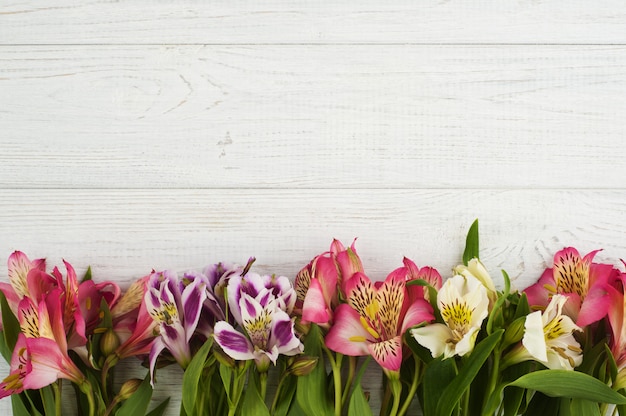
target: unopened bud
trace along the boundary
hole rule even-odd
[[[100,350],[104,356],[108,356],[114,352],[120,345],[120,340],[118,336],[113,329],[108,329],[102,336],[100,340]]]
[[[315,368],[318,362],[318,357],[304,356],[299,356],[291,363],[287,369],[287,372],[296,376],[303,376],[307,375],[312,372]]]
[[[143,380],[134,378],[136,379],[130,379],[125,382],[121,387],[116,399],[119,403],[120,402],[127,400],[131,395],[135,393],[143,381]]]
[[[525,317],[520,317],[511,323],[506,329],[504,336],[504,345],[507,346],[518,342],[522,339],[525,332]]]

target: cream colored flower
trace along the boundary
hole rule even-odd
[[[543,364],[550,369],[559,369],[572,370],[581,364],[583,359],[582,352],[580,345],[573,336],[573,331],[582,331],[579,327],[575,325],[571,318],[562,314],[563,307],[569,298],[558,294],[553,296],[545,311],[537,311],[528,315],[525,320],[525,332],[520,345],[505,357],[506,366],[529,360],[535,360]]]
[[[443,354],[445,359],[455,355],[462,356],[472,351],[483,321],[488,315],[488,307],[489,301],[486,287],[476,278],[469,274],[465,276],[457,275],[447,280],[438,293],[437,302],[444,323],[437,323],[418,328],[412,329],[411,334],[419,343],[430,350],[433,357],[437,357]]]

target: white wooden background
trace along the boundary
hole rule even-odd
[[[58,264],[63,257],[81,271],[91,264],[96,280],[112,279],[124,285],[154,269],[171,268],[181,271],[221,260],[244,262],[251,255],[258,257],[257,270],[292,276],[312,257],[327,248],[333,236],[347,243],[359,236],[357,248],[371,277],[382,279],[408,255],[420,265],[434,265],[445,274],[459,261],[467,228],[476,217],[481,221],[482,258],[495,277],[505,267],[520,289],[535,280],[557,249],[573,244],[584,252],[604,247],[598,258],[613,261],[626,256],[626,4],[621,0],[493,0],[313,2],[297,0],[227,1],[47,1],[3,0],[0,9],[0,258],[18,249]],[[173,397],[169,415],[177,415],[180,395],[180,371],[162,372],[156,398]],[[378,373],[370,371],[368,383],[375,404],[379,403]],[[10,400],[0,400],[0,411],[10,413]]]

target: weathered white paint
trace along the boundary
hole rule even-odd
[[[531,0],[483,0],[471,2],[460,0],[422,0],[418,1],[396,0],[388,1],[366,0],[346,2],[309,2],[301,0],[269,0],[250,2],[224,0],[207,2],[200,0],[166,1],[126,0],[118,1],[96,0],[83,1],[61,0],[43,3],[36,0],[4,2],[0,7],[0,44],[165,44],[173,43],[212,44],[242,44],[385,43],[456,43],[567,43],[586,44],[623,43],[626,39],[623,22],[626,17],[626,6],[621,0],[599,0],[592,3],[584,0],[571,0],[567,2]]]
[[[497,280],[501,267],[509,272],[519,289],[534,281],[558,249],[573,244],[584,252],[604,247],[598,258],[615,262],[626,256],[626,196],[623,140],[626,135],[626,8],[620,0],[555,2],[541,1],[484,1],[477,5],[459,1],[377,2],[320,5],[296,1],[262,1],[254,5],[186,0],[180,3],[130,1],[46,2],[19,1],[0,5],[0,258],[18,249],[58,265],[63,257],[81,271],[91,264],[96,280],[110,279],[124,285],[156,268],[188,269],[221,260],[244,261],[254,254],[259,271],[293,276],[310,258],[326,249],[334,236],[349,243],[354,237],[368,273],[379,280],[400,264],[403,255],[447,273],[460,259],[466,230],[475,217],[481,220],[482,258]],[[180,395],[180,370],[162,371],[155,398],[173,397],[169,415],[177,414]],[[366,382],[375,406],[380,403],[379,372],[369,371]],[[9,399],[0,401],[0,411],[11,412]],[[127,371],[140,375],[145,371],[132,364]]]

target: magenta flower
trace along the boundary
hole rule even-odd
[[[569,299],[564,308],[563,312],[574,320],[577,326],[584,327],[601,319],[606,315],[610,305],[609,298],[610,284],[617,276],[619,272],[610,265],[593,263],[592,260],[598,251],[594,251],[581,258],[576,248],[568,247],[556,253],[554,257],[554,266],[545,270],[537,283],[524,290],[528,298],[529,304],[536,309],[545,309],[549,303],[552,296],[557,293],[565,296]]]
[[[258,371],[267,371],[270,362],[275,364],[279,354],[291,356],[303,352],[303,345],[294,332],[294,324],[289,315],[295,304],[296,294],[287,277],[263,276],[253,273],[249,273],[244,276],[232,276],[228,285],[228,300],[230,308],[235,320],[243,329],[245,334],[238,331],[227,321],[216,322],[214,334],[216,343],[232,358],[238,360],[255,360]]]
[[[432,307],[423,299],[417,299],[409,305],[409,298],[405,284],[409,273],[408,268],[404,267],[389,274],[384,282],[377,288],[365,274],[358,272],[344,283],[347,303],[339,305],[335,311],[335,321],[324,341],[329,349],[346,355],[355,356],[370,355],[387,371],[398,372],[402,361],[402,335],[412,326],[434,319]]]
[[[204,276],[198,275],[193,277],[187,276],[180,282],[176,273],[169,271],[164,271],[151,274],[144,299],[149,314],[157,324],[160,336],[156,338],[150,352],[150,372],[154,376],[154,370],[158,356],[163,349],[167,349],[182,368],[186,368],[191,360],[191,351],[189,343],[197,327],[203,302],[206,298],[206,289],[208,282]]]

